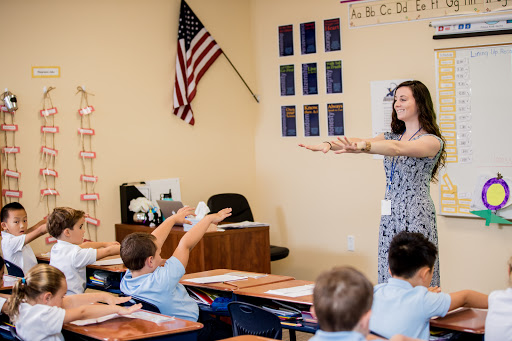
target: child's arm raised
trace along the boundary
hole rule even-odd
[[[142,308],[142,304],[138,303],[129,307],[125,307],[114,305],[83,305],[78,307],[67,309],[65,313],[64,323],[72,322],[78,320],[97,318],[111,314],[116,313],[120,315],[127,315],[132,313]]]
[[[182,264],[186,268],[188,261],[190,252],[195,245],[200,241],[204,234],[207,230],[211,223],[215,224],[221,221],[227,217],[231,215],[232,208],[225,208],[217,213],[206,216],[188,231],[181,239],[176,249],[173,254]]]
[[[46,220],[45,218],[26,231],[25,241],[25,245],[29,243],[39,237],[47,233],[47,229]]]
[[[472,290],[464,290],[448,294],[451,296],[451,301],[449,311],[461,307],[486,308],[488,308],[488,295],[483,294]]]
[[[181,224],[186,223],[191,224],[191,222],[185,219],[186,216],[194,214],[194,208],[186,206],[179,209],[177,213],[168,218],[151,233],[156,237],[156,244],[161,247],[167,238],[173,226],[177,223]]]

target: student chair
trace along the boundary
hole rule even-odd
[[[5,266],[6,264],[8,274],[12,276],[19,277],[24,277],[24,273],[22,269],[13,263],[9,261],[5,260]]]
[[[132,306],[130,305],[141,303],[142,305],[142,309],[145,310],[157,313],[161,313],[158,307],[151,303],[139,298],[132,296],[130,300],[126,302],[121,304],[123,306]],[[129,296],[124,294],[120,294],[120,296]]]
[[[233,336],[246,335],[252,335],[282,340],[282,328],[280,320],[276,315],[268,311],[254,305],[242,302],[236,301],[228,304],[228,309],[232,322]]]
[[[211,196],[208,200],[207,205],[210,209],[212,213],[216,213],[222,209],[228,207],[232,207],[232,215],[223,220],[225,221],[234,223],[246,221],[254,221],[253,215],[249,204],[247,200],[243,195],[234,193],[224,193]],[[270,249],[271,261],[279,260],[287,257],[289,253],[289,249],[285,247],[270,245]]]

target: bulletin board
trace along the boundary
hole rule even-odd
[[[508,185],[512,188],[512,45],[504,44],[435,50],[437,112],[439,125],[446,140],[447,159],[445,168],[439,173],[440,199],[439,214],[452,216],[477,217],[469,211],[486,209],[482,200],[482,189],[486,182],[500,173]],[[498,216],[512,220],[512,201],[509,197],[506,206],[496,212]]]

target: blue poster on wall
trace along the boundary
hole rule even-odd
[[[279,55],[282,56],[289,56],[294,54],[293,45],[293,25],[287,25],[283,26],[279,26]]]
[[[307,54],[316,53],[316,37],[315,22],[309,22],[307,23],[301,23],[300,26],[301,49],[301,54]]]
[[[295,95],[294,69],[294,65],[293,64],[291,65],[281,65],[280,68],[280,82],[281,96],[290,96]]]
[[[327,104],[327,113],[328,131],[328,135],[330,136],[345,135],[344,126],[343,103],[333,103],[331,104]]]
[[[302,65],[302,69],[303,91],[303,95],[307,95],[318,94],[317,77],[317,63],[307,63]]]
[[[340,22],[339,18],[334,19],[324,20],[324,32],[325,52],[337,51],[341,50]]]
[[[319,121],[319,104],[314,104],[312,105],[304,105],[304,131],[306,137],[311,136],[320,136]]]
[[[342,60],[336,61],[326,61],[326,90],[328,94],[337,93],[343,93],[342,78]]]
[[[292,136],[296,136],[296,110],[295,106],[283,106],[281,107],[282,119],[282,135],[283,137]]]

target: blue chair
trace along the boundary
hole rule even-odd
[[[11,335],[13,338],[13,340],[19,341],[23,341],[18,335],[16,331],[16,328],[13,326],[9,326],[9,328]]]
[[[151,303],[136,297],[132,296],[130,300],[126,302],[121,304],[123,306],[132,306],[130,305],[141,303],[142,305],[142,309],[145,310],[157,313],[161,313],[158,307]],[[119,296],[128,296],[130,295],[122,294]]]
[[[228,309],[232,322],[233,336],[246,335],[252,335],[282,340],[282,327],[279,318],[274,314],[254,305],[242,302],[236,301],[228,304]]]
[[[19,277],[24,277],[24,273],[22,269],[13,263],[9,261],[5,260],[5,266],[6,264],[8,274],[12,276]]]
[[[232,215],[223,220],[226,222],[236,223],[246,221],[254,221],[253,215],[249,204],[245,196],[235,193],[223,193],[211,196],[207,201],[207,205],[210,209],[212,213],[216,213],[222,209],[228,207],[232,207]],[[289,249],[281,246],[270,245],[270,254],[271,262],[285,258],[289,255]]]

